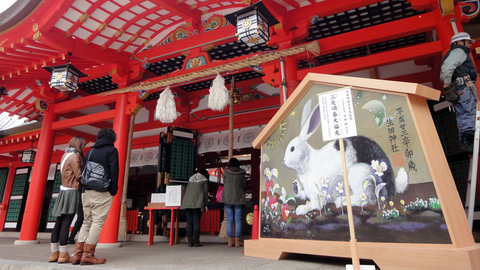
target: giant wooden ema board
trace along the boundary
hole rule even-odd
[[[357,135],[344,139],[346,162],[358,256],[361,259],[371,259],[382,269],[480,269],[480,245],[475,243],[458,193],[425,99],[439,100],[440,91],[419,84],[309,73],[256,139],[252,146],[262,149],[259,240],[245,240],[245,255],[280,260],[290,253],[296,253],[351,258],[352,254],[341,158],[338,140],[323,141],[320,121],[321,113],[317,95],[346,87],[350,88],[357,131]],[[335,99],[328,105],[335,109]]]

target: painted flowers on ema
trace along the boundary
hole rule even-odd
[[[377,160],[372,160],[371,165],[371,167],[375,170],[375,174],[379,176],[383,176],[384,173],[383,172],[387,170],[387,166],[385,162],[382,161],[381,163]]]

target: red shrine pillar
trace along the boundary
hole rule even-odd
[[[52,128],[52,124],[57,120],[58,116],[51,111],[48,110],[44,112],[44,117],[38,145],[38,149],[33,167],[29,189],[20,234],[19,241],[36,241],[42,210],[44,196],[51,159],[55,136],[55,132]],[[50,108],[55,104],[49,104]]]
[[[114,197],[110,211],[105,223],[104,228],[108,228],[103,230],[100,235],[99,243],[110,244],[117,243],[121,210],[122,196],[124,183],[125,165],[127,153],[128,139],[130,123],[127,107],[128,103],[128,93],[123,93],[118,96],[116,103],[114,123],[113,128],[118,136],[114,146],[118,149],[119,157],[119,168],[118,191]]]
[[[13,183],[17,167],[12,165],[8,167],[8,172],[7,181],[5,186],[5,190],[2,203],[1,205],[0,218],[0,231],[4,231],[3,230],[5,223],[8,206],[8,205],[10,201],[11,192],[13,187]]]
[[[287,99],[293,92],[299,84],[300,82],[297,77],[298,66],[298,62],[297,59],[293,56],[288,56],[284,58],[285,79],[287,91]],[[283,100],[282,103],[283,105]]]

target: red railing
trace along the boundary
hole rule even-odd
[[[130,231],[134,234],[136,233],[138,226],[138,218],[139,210],[127,210],[126,219],[127,217],[127,232]]]
[[[200,223],[200,231],[203,232],[211,232],[211,235],[214,235],[215,233],[220,231],[220,212],[219,208],[214,210],[208,210],[208,212],[202,214],[201,220]]]

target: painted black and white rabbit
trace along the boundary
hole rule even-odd
[[[321,210],[325,205],[334,202],[338,208],[346,204],[343,199],[345,195],[343,188],[343,173],[341,157],[338,140],[329,143],[319,149],[314,149],[307,141],[315,132],[320,124],[320,112],[318,104],[311,112],[312,101],[308,100],[304,106],[302,116],[300,134],[290,141],[285,151],[283,162],[286,167],[296,171],[299,179],[294,184],[294,191],[297,197],[308,202],[304,205],[299,205],[296,209],[296,215],[303,215],[313,210]],[[346,163],[351,194],[351,202],[353,207],[368,204],[375,204],[379,202],[379,198],[384,197],[388,202],[395,193],[403,193],[408,185],[408,175],[404,168],[400,168],[396,179],[389,160],[382,148],[375,141],[363,136],[357,136],[344,139]],[[382,167],[377,170],[373,168],[375,164]]]

